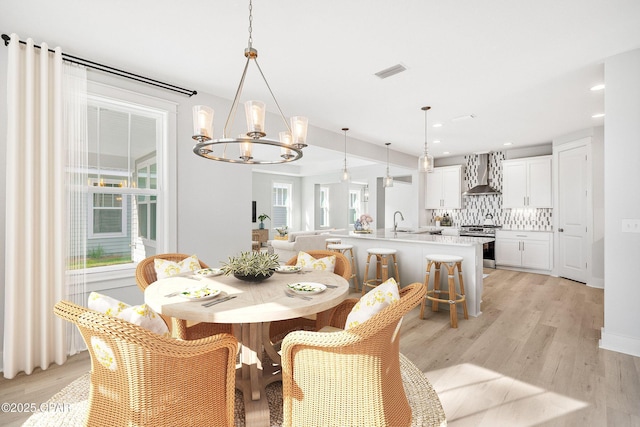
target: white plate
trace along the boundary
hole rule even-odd
[[[222,270],[218,268],[204,268],[206,269],[201,269],[197,271],[193,274],[204,277],[211,276],[216,276],[222,274]]]
[[[207,286],[197,286],[195,287],[187,288],[178,295],[188,299],[193,300],[205,300],[213,298],[220,294],[221,291],[218,289],[214,289]]]
[[[297,294],[305,295],[314,294],[322,292],[326,290],[326,286],[324,284],[312,282],[297,282],[293,283],[287,284],[287,288],[291,291]]]
[[[276,270],[276,272],[289,274],[291,273],[295,273],[299,272],[302,268],[298,266],[284,265],[279,267]]]

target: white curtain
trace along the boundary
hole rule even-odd
[[[18,36],[12,33],[8,53],[8,60],[6,180],[5,309],[3,360],[4,377],[12,378],[21,371],[30,374],[36,366],[45,369],[53,362],[60,364],[64,362],[69,351],[65,322],[53,315],[53,305],[58,301],[69,297],[66,283],[67,217],[67,200],[66,167],[68,151],[67,137],[77,138],[81,128],[66,126],[76,121],[70,114],[78,110],[69,99],[78,99],[78,85],[67,85],[68,81],[82,81],[82,77],[71,77],[65,68],[75,68],[73,76],[85,70],[63,65],[61,49],[56,47],[54,54],[48,52],[48,46],[43,43],[41,49],[36,48],[30,38],[25,45],[20,45]]]

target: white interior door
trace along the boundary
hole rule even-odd
[[[558,214],[559,264],[558,272],[559,276],[586,283],[587,279],[587,213],[588,165],[587,158],[588,150],[587,146],[581,146],[561,151],[558,156]]]

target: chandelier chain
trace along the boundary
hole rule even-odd
[[[251,48],[253,39],[252,38],[252,23],[253,19],[252,10],[252,0],[250,0],[248,10],[249,8],[249,24],[248,31],[249,35],[248,42],[248,47]]]

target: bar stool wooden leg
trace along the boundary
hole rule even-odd
[[[374,254],[368,254],[367,259],[366,265],[365,266],[365,270],[363,283],[362,290],[362,295],[364,295],[367,287],[370,286],[369,283],[369,279],[368,277],[371,258],[372,256],[375,257],[377,256]],[[377,270],[377,265],[376,268]]]
[[[349,249],[350,253],[351,262],[352,270],[352,275],[354,286],[356,292],[359,290],[357,274],[357,268],[354,254],[353,249]]]
[[[462,301],[464,317],[465,319],[469,319],[468,314],[466,299],[466,293],[465,293],[463,277],[462,271],[461,262],[457,262],[458,275],[459,279],[460,293],[463,299]]]
[[[389,271],[388,267],[389,265],[388,260],[389,262],[389,256],[383,255],[380,258],[381,272],[381,282],[379,283],[384,283],[389,277]]]
[[[450,318],[451,325],[454,329],[458,327],[457,322],[456,295],[455,281],[454,276],[455,263],[445,263],[448,271],[448,290]]]
[[[400,286],[400,275],[397,261],[396,254],[392,254],[394,267],[395,271],[396,281],[398,285],[399,288]]]
[[[440,276],[441,262],[434,262],[435,266],[434,283],[434,297],[438,299],[442,298],[441,297],[440,282]],[[439,300],[432,300],[432,311],[437,313],[438,309]]]
[[[430,271],[434,263],[430,260],[427,264],[424,282],[425,287],[428,291],[429,287]],[[420,319],[424,319],[424,312],[426,304],[427,297],[425,296],[426,297],[422,300],[420,312]]]

